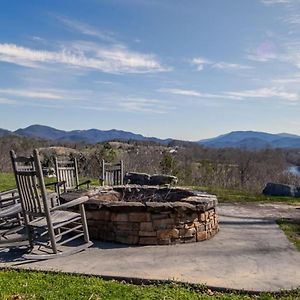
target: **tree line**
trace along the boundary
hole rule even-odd
[[[9,152],[12,148],[20,155],[31,155],[33,148],[39,148],[42,155],[42,163],[44,168],[53,167],[53,156],[77,157],[81,176],[95,178],[100,177],[102,160],[110,162],[124,161],[125,171],[130,171],[154,174],[164,173],[177,176],[181,185],[204,186],[246,190],[260,192],[268,181],[300,185],[300,178],[287,172],[288,165],[300,165],[300,149],[285,150],[281,149],[267,149],[256,151],[229,148],[219,149],[207,148],[194,143],[174,141],[165,146],[154,142],[122,141],[105,142],[94,145],[89,145],[81,143],[71,143],[55,142],[25,137],[7,136],[0,138],[0,172],[11,172],[11,166]]]

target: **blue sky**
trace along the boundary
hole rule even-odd
[[[152,136],[194,140],[211,137],[234,130],[255,130],[275,133],[284,132],[300,134],[300,0],[192,0],[188,1],[170,0],[70,0],[19,1],[5,0],[1,2],[0,17],[0,127],[13,130],[33,124],[43,124],[66,130],[95,128],[102,129],[121,129]]]

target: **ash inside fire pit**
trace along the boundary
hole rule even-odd
[[[219,231],[218,218],[216,211],[217,201],[216,196],[201,192],[180,188],[167,188],[148,186],[117,186],[119,187],[95,189],[83,192],[70,193],[64,196],[65,200],[70,200],[80,193],[89,196],[89,200],[86,204],[86,211],[91,238],[110,241],[115,241],[127,244],[154,245],[161,245],[193,242],[197,242],[209,239]]]

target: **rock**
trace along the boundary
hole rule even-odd
[[[139,202],[122,202],[118,201],[120,202],[111,202],[105,203],[107,202],[102,203],[102,207],[109,209],[110,211],[117,212],[125,213],[130,212],[138,212],[145,211],[146,209],[145,205]]]
[[[95,204],[103,202],[115,202],[120,201],[122,197],[121,193],[114,191],[109,191],[105,193],[99,193],[95,195],[91,196],[91,197],[88,201],[88,203],[92,203]]]
[[[153,229],[152,222],[141,222],[140,225],[140,230],[143,231],[153,231]]]
[[[170,211],[172,208],[172,204],[168,202],[146,202],[145,204],[147,208],[148,211],[153,212],[160,212],[158,213],[165,211]]]
[[[151,216],[150,213],[144,213],[140,212],[142,213],[129,213],[129,221],[132,222],[148,222],[151,220]]]
[[[129,172],[130,173],[126,173],[124,179],[125,184],[130,184],[145,185],[149,185],[150,181],[150,175],[145,173]]]
[[[300,197],[300,187],[296,187],[295,190],[295,197]]]
[[[151,175],[150,180],[150,185],[160,185],[173,184],[177,184],[178,180],[178,178],[174,176],[162,174],[153,174],[155,175]]]
[[[285,196],[294,197],[296,196],[300,197],[300,188],[296,188],[295,186],[291,185],[282,184],[274,183],[267,183],[267,184],[263,190],[263,194],[265,195],[278,196]]]

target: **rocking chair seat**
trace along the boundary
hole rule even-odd
[[[1,208],[0,211],[0,218],[9,217],[13,215],[15,215],[22,212],[22,208],[20,203],[19,203],[17,204],[16,204],[9,206],[5,208]]]
[[[54,230],[55,229],[68,224],[75,221],[80,220],[81,216],[79,213],[68,211],[57,210],[51,213],[51,221],[53,225]],[[28,225],[36,227],[47,227],[47,221],[46,217],[40,217],[42,218],[35,219],[28,224]]]

